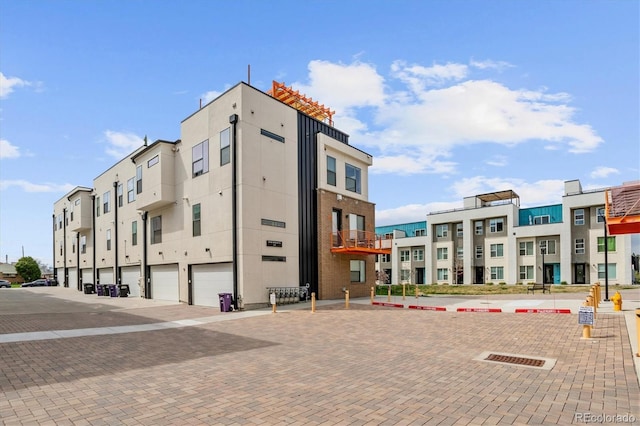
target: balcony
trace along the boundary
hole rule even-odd
[[[363,231],[357,231],[341,231],[331,233],[331,252],[336,253],[364,255],[379,254],[391,254],[391,239],[386,239],[377,235],[373,232]]]

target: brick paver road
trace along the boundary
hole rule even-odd
[[[239,313],[220,313],[217,309],[179,305],[130,305],[119,310],[117,304],[99,305],[42,296],[43,291],[76,292],[70,289],[22,290],[0,291],[0,334],[89,327],[106,327],[200,318],[226,316],[226,321],[203,321],[198,325],[151,331],[8,343],[0,343],[0,422],[5,425],[229,425],[260,424],[329,425],[578,424],[596,420],[640,423],[640,393],[623,315],[600,315],[591,340],[582,339],[576,315],[436,312],[378,307],[355,303],[347,310],[340,304],[319,307],[316,313],[300,310],[242,318]],[[474,359],[485,352],[556,361],[551,369]],[[15,306],[19,297],[22,308],[10,311],[9,306]],[[38,312],[29,314],[30,301]],[[88,302],[98,296],[83,295]]]

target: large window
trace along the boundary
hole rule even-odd
[[[438,268],[437,271],[437,280],[441,281],[448,280],[448,269],[446,268]]]
[[[574,225],[584,225],[585,223],[585,214],[584,209],[577,209],[575,210],[574,211]]]
[[[462,247],[457,247],[456,252],[456,257],[459,261],[460,260],[464,259],[464,248]]]
[[[616,279],[617,276],[616,265],[615,263],[609,263],[608,266],[608,278],[612,279]],[[597,265],[598,269],[598,279],[605,279],[606,277],[605,264],[599,264]]]
[[[416,229],[414,232],[415,236],[426,236],[426,229]]]
[[[575,239],[575,254],[585,254],[585,242],[584,238],[579,238]]]
[[[151,219],[151,230],[150,243],[153,244],[162,243],[162,216],[157,216],[152,218]]]
[[[541,253],[552,255],[556,254],[556,241],[554,240],[541,240],[540,243],[540,247]]]
[[[483,233],[483,221],[475,221],[475,234],[478,235],[482,235]]]
[[[135,178],[132,178],[127,181],[127,197],[128,203],[135,201],[135,190],[134,192],[135,186]]]
[[[96,210],[96,217],[99,217],[101,213],[101,200],[99,196],[97,197],[96,198],[96,204],[95,202]]]
[[[495,219],[490,219],[489,227],[490,232],[493,233],[502,232],[504,229],[504,219],[502,218],[497,218]]]
[[[111,231],[112,230],[108,229],[106,231],[106,247],[107,251],[110,251],[111,249]]]
[[[142,167],[141,165],[136,167],[136,194],[140,194],[142,191]]]
[[[603,207],[601,207],[596,209],[596,213],[597,223],[604,223],[605,221],[605,208]]]
[[[199,204],[194,204],[192,207],[192,222],[193,236],[200,236],[201,234],[201,205]]]
[[[80,239],[80,253],[82,254],[86,254],[86,236],[81,236]]]
[[[123,205],[123,184],[121,183],[119,183],[117,187],[117,193],[118,203],[118,207],[122,207]]]
[[[475,247],[475,258],[478,259],[482,258],[483,256],[483,246],[479,245]]]
[[[442,248],[437,248],[437,259],[440,260],[447,260],[448,258],[448,248],[444,247],[445,248],[440,247]]]
[[[108,191],[103,194],[103,211],[105,214],[109,212],[110,210],[110,192]]]
[[[208,145],[210,141],[206,140],[192,147],[192,176],[195,177],[203,174],[209,172],[209,149]]]
[[[490,247],[490,257],[494,258],[499,257],[503,257],[503,244],[491,244]]]
[[[504,268],[500,266],[495,266],[497,267],[491,267],[491,279],[493,280],[504,279]]]
[[[400,260],[401,262],[405,262],[410,261],[410,250],[400,250]]]
[[[346,190],[353,191],[351,192],[361,193],[361,172],[360,168],[358,168],[347,163],[345,165],[345,186]]]
[[[550,216],[548,215],[544,215],[540,216],[535,216],[533,220],[533,222],[535,225],[542,224],[549,224],[550,222]]]
[[[616,240],[615,236],[608,236],[607,239],[607,252],[615,252],[616,250]],[[597,240],[597,251],[602,253],[605,252],[605,245],[604,241],[605,241],[604,237],[598,237]]]
[[[519,278],[522,280],[530,280],[534,279],[533,275],[534,269],[534,267],[530,265],[523,265],[519,267],[520,271],[519,272]]]
[[[391,254],[383,254],[379,255],[379,262],[390,262],[391,260]]]
[[[220,166],[230,163],[230,137],[231,133],[230,132],[230,128],[225,128],[220,134]]]
[[[447,237],[448,235],[448,228],[449,230],[448,224],[438,224],[440,225],[436,225],[436,237],[441,238]]]
[[[410,282],[411,275],[411,271],[408,269],[401,269],[400,274],[400,278],[401,282]]]
[[[520,242],[519,245],[519,252],[520,256],[530,256],[534,255],[534,242],[532,241],[527,241],[525,242]]]
[[[350,260],[350,282],[365,282],[365,267],[366,265],[364,260]]]
[[[422,249],[414,249],[413,252],[413,260],[416,261],[423,261],[424,259],[424,250]]]
[[[457,225],[456,223],[456,233],[457,237],[463,237],[463,225],[462,223],[458,223]]]
[[[138,234],[137,229],[137,221],[133,221],[131,230],[132,234],[131,240],[132,246],[138,245],[137,244],[137,238]]]
[[[326,156],[327,164],[327,184],[329,185],[336,186],[336,170],[337,172],[336,163],[336,159],[330,156]]]

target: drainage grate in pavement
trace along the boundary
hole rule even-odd
[[[495,354],[491,353],[487,358],[486,356],[485,360],[505,363],[521,365],[535,367],[540,367],[544,366],[545,361],[541,359],[536,359],[505,355]]]

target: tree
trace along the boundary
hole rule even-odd
[[[32,257],[28,256],[19,259],[15,266],[16,271],[26,282],[30,282],[40,278],[42,273],[38,264]]]

